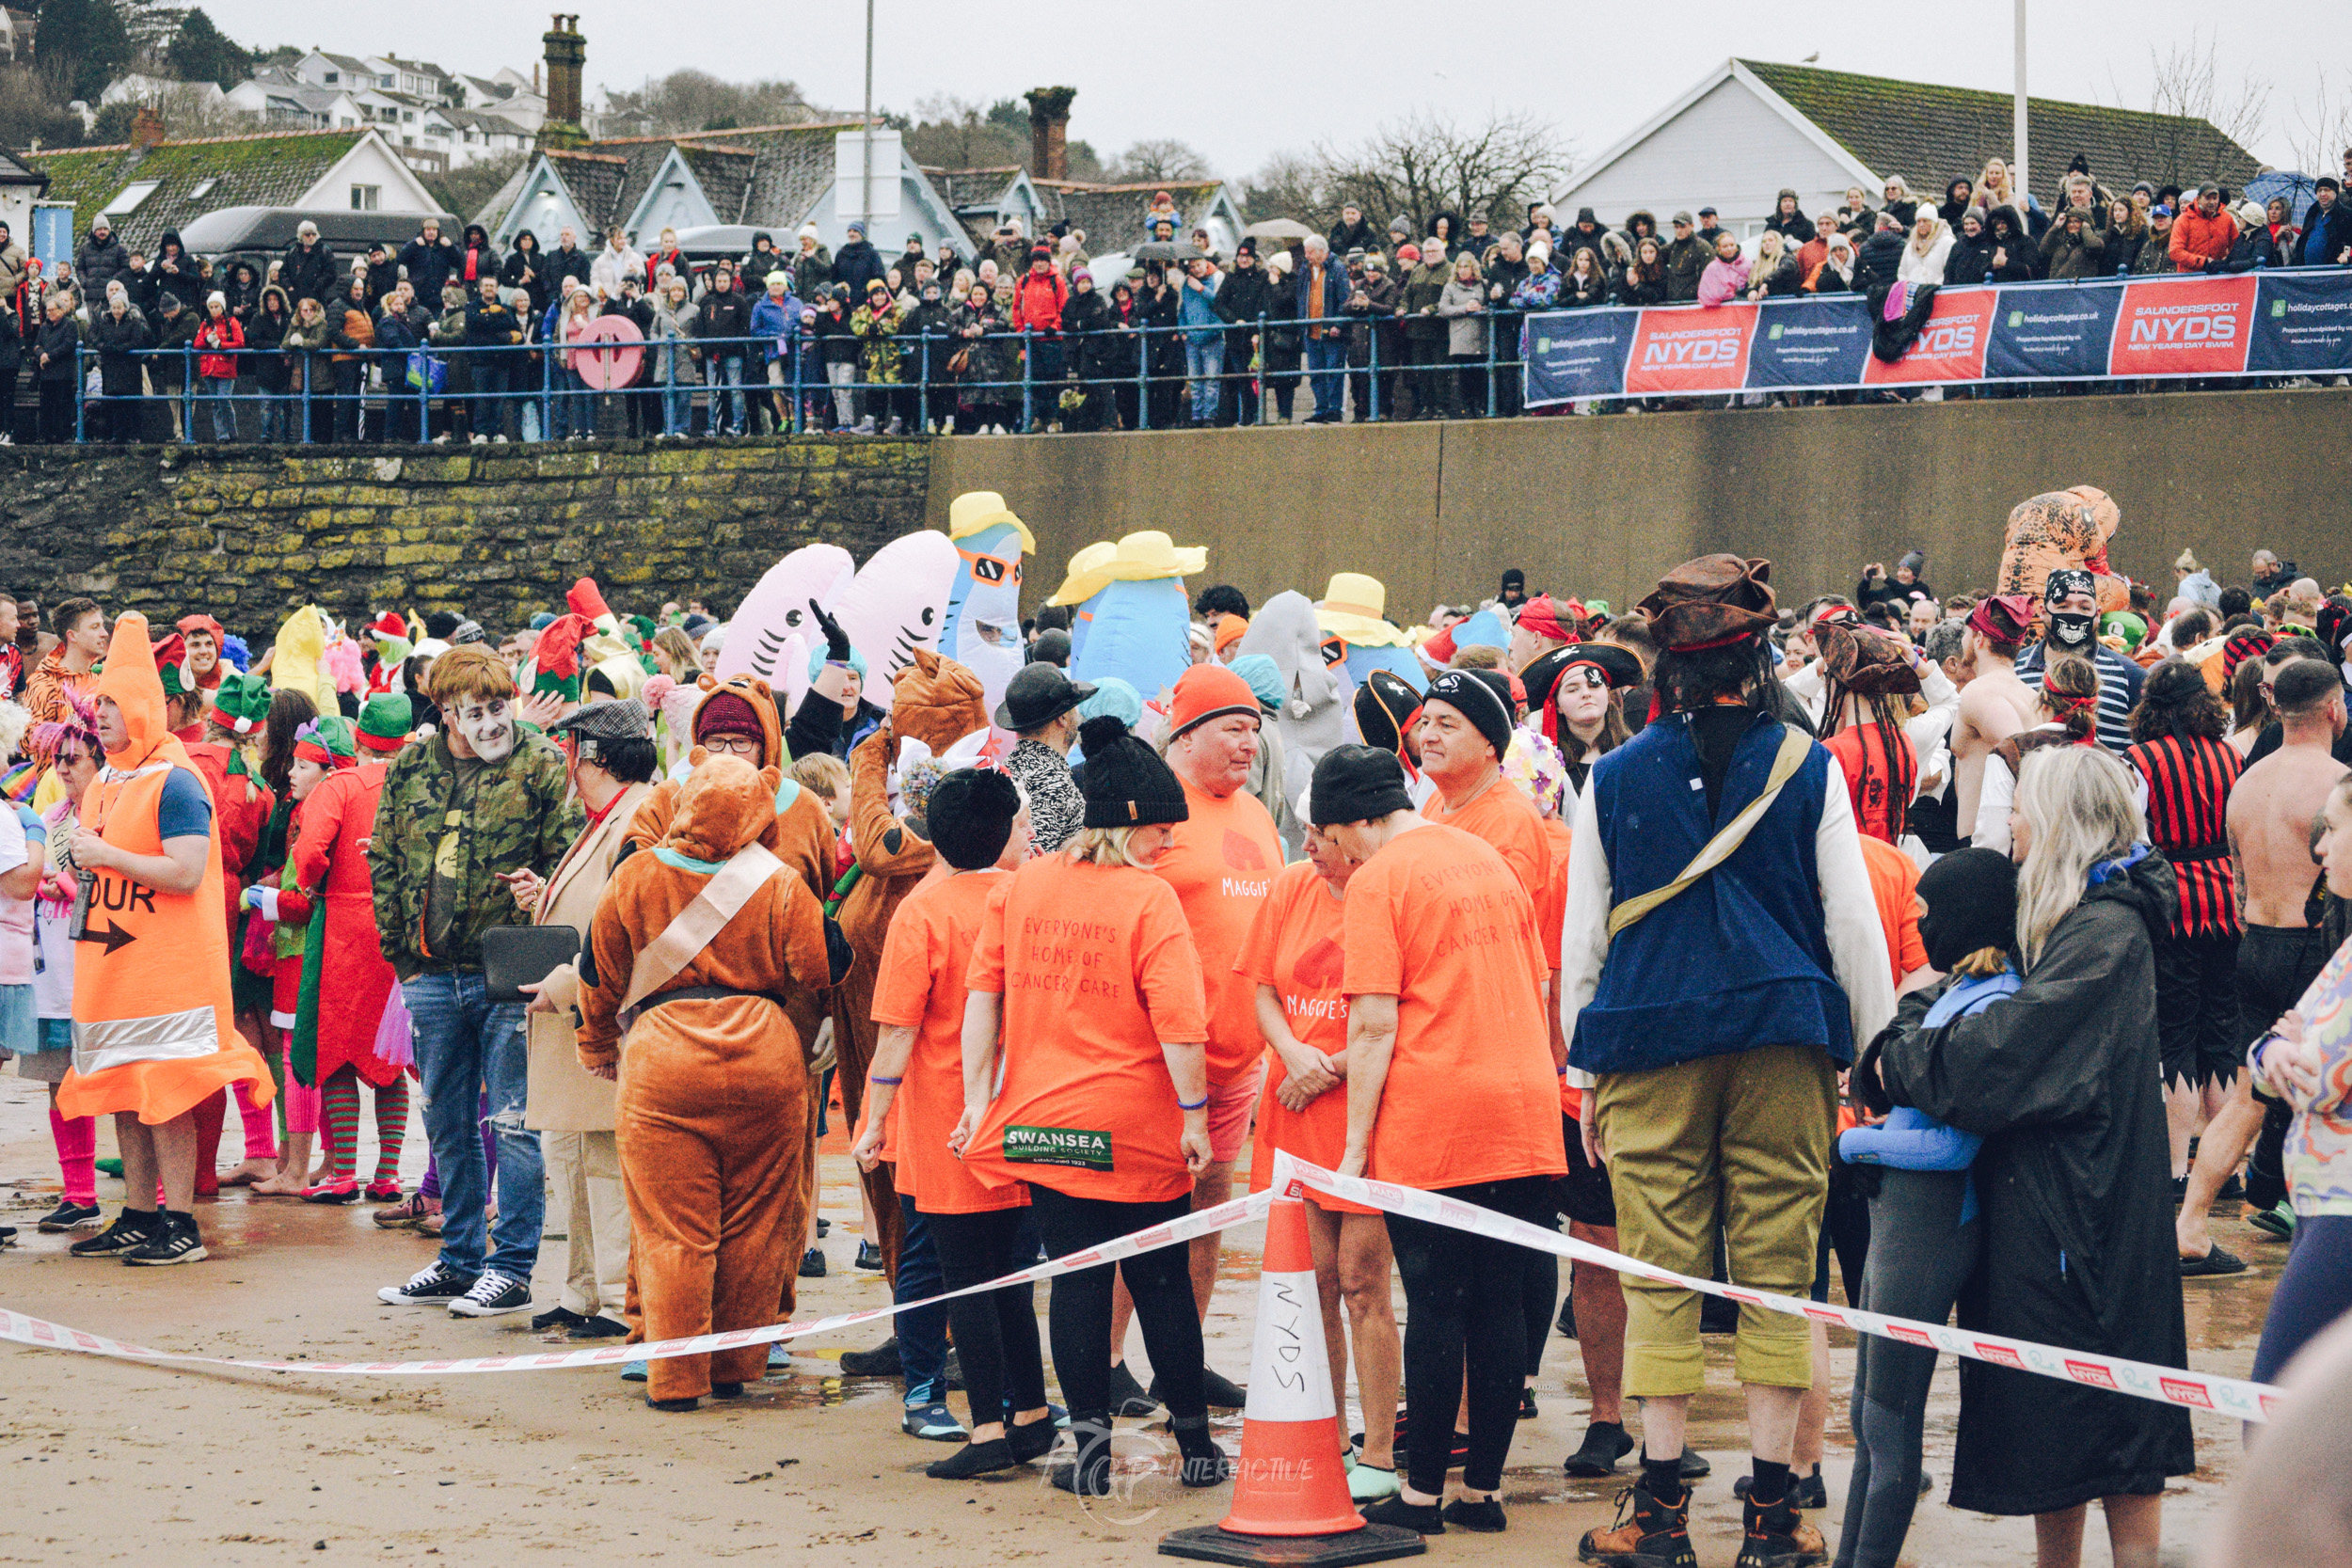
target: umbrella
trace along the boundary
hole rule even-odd
[[[2304,212],[2315,198],[2315,177],[2294,170],[2269,170],[2248,181],[2242,198],[2265,206],[2273,197],[2285,196],[2290,205],[2288,222],[2299,222]]]
[[[1136,262],[1180,262],[1200,253],[1188,245],[1170,241],[1149,241],[1135,246],[1131,253],[1131,260]]]
[[[1243,231],[1246,237],[1286,242],[1312,237],[1315,231],[1307,226],[1289,218],[1274,218],[1250,225]]]

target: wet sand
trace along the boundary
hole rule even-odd
[[[1160,1468],[1165,1427],[1121,1422],[1121,1497],[1086,1505],[1045,1485],[1041,1468],[961,1484],[929,1480],[921,1467],[950,1449],[899,1433],[896,1383],[840,1376],[837,1355],[882,1338],[882,1324],[796,1342],[793,1361],[743,1400],[680,1416],[650,1412],[637,1386],[604,1369],[397,1379],[170,1369],[0,1345],[0,1479],[8,1498],[0,1563],[250,1564],[331,1561],[428,1565],[454,1560],[693,1563],[758,1554],[845,1565],[1036,1560],[1146,1563],[1165,1531],[1221,1518],[1231,1489],[1188,1494]],[[65,1256],[70,1238],[31,1231],[57,1192],[41,1088],[0,1068],[0,1222],[21,1227],[20,1244],[0,1254],[0,1306],[160,1348],[210,1354],[403,1359],[525,1353],[565,1342],[530,1331],[527,1313],[481,1322],[377,1304],[373,1293],[430,1261],[430,1241],[373,1227],[368,1204],[329,1209],[230,1192],[198,1206],[212,1258],[183,1269],[141,1270]],[[1612,1522],[1620,1481],[1569,1481],[1558,1468],[1585,1429],[1585,1395],[1575,1344],[1554,1334],[1537,1389],[1539,1417],[1519,1425],[1504,1483],[1511,1530],[1500,1541],[1456,1533],[1430,1542],[1432,1555],[1573,1563],[1581,1532]],[[1905,1561],[1940,1567],[2030,1561],[2031,1524],[1956,1512],[1942,1503],[1957,1412],[1957,1377],[1947,1358],[1936,1380],[1926,1447],[1938,1492],[1922,1499]],[[2216,1221],[2217,1238],[2253,1265],[2247,1275],[2185,1285],[2192,1365],[2244,1376],[2285,1248],[2233,1218]],[[1691,1439],[1716,1465],[1698,1488],[1692,1531],[1702,1563],[1725,1564],[1736,1555],[1740,1513],[1730,1484],[1746,1467],[1740,1399],[1729,1377],[1730,1339],[1709,1339],[1710,1391],[1695,1402]],[[801,1282],[803,1317],[885,1303],[882,1276],[853,1269],[860,1208],[837,1118],[823,1159],[830,1276]],[[2187,1564],[2242,1457],[2236,1423],[2198,1416],[2199,1472],[2173,1484],[2166,1507],[2167,1560]],[[1232,1232],[1207,1331],[1210,1363],[1238,1381],[1247,1377],[1260,1227]],[[1836,1392],[1824,1466],[1832,1507],[1813,1519],[1835,1543],[1851,1449],[1844,1406],[1852,1360],[1850,1337],[1833,1330]],[[561,1286],[564,1243],[549,1239],[535,1279],[542,1307]],[[2084,1561],[2110,1561],[2094,1509]],[[422,1165],[422,1138],[412,1132],[405,1164],[411,1185]],[[1238,1449],[1240,1414],[1218,1417],[1219,1436]],[[122,1184],[101,1177],[100,1200],[111,1215]],[[240,1148],[232,1111],[223,1163]]]

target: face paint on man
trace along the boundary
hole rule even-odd
[[[455,727],[479,760],[494,763],[503,760],[512,751],[515,741],[515,724],[508,699],[501,697],[487,700],[467,699],[456,708],[453,718]]]

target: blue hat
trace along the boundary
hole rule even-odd
[[[1080,702],[1077,710],[1083,721],[1104,716],[1118,717],[1131,729],[1142,720],[1143,705],[1139,693],[1132,684],[1117,676],[1104,676],[1094,682],[1094,694]]]
[[[533,614],[530,620],[530,629],[534,632],[541,631],[553,625],[557,617],[551,613],[543,611]]]
[[[809,680],[813,683],[822,672],[827,661],[827,647],[820,645],[811,653],[808,673]],[[868,669],[867,664],[862,654],[851,648],[848,662],[863,682],[867,678]]]
[[[1284,705],[1285,694],[1279,668],[1268,655],[1242,655],[1232,660],[1230,668],[1248,685],[1262,706],[1270,714],[1279,714]]]

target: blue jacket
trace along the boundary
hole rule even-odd
[[[1195,280],[1188,277],[1178,287],[1179,323],[1189,330],[1185,336],[1194,345],[1202,345],[1220,341],[1225,323],[1216,310],[1216,291],[1205,286],[1194,286]]]
[[[760,347],[763,362],[774,360],[790,352],[792,341],[799,336],[803,308],[799,299],[788,291],[780,302],[763,293],[752,309],[750,322],[751,336],[766,340]]]
[[[1736,852],[1711,872],[1612,941],[1592,1001],[1575,1020],[1570,1063],[1594,1073],[1639,1071],[1768,1045],[1820,1045],[1838,1063],[1851,1062],[1854,1049],[1850,1003],[1836,978],[1820,902],[1815,844],[1834,763],[1817,743]],[[1761,794],[1785,730],[1780,721],[1760,715],[1740,737],[1710,823],[1696,747],[1686,717],[1658,721],[1595,764],[1590,784],[1615,902],[1621,903],[1675,880],[1718,829]]]
[[[1327,259],[1324,270],[1324,303],[1320,314],[1327,318],[1339,318],[1349,291],[1345,265],[1335,258]],[[1295,285],[1295,304],[1296,319],[1304,325],[1310,315],[1311,268],[1309,263],[1301,261]]]
[[[1851,1128],[1838,1137],[1838,1156],[1850,1164],[1873,1164],[1898,1169],[1938,1172],[1968,1171],[1984,1141],[1982,1137],[1955,1129],[1913,1107],[1897,1106],[1881,1126]],[[1991,977],[1963,979],[1951,983],[1926,1013],[1921,1028],[1939,1027],[1963,1016],[1971,1016],[2017,992],[2024,983],[2016,974],[2007,972]],[[1958,1223],[1966,1224],[1978,1214],[1978,1197],[1971,1176],[1965,1185]]]

